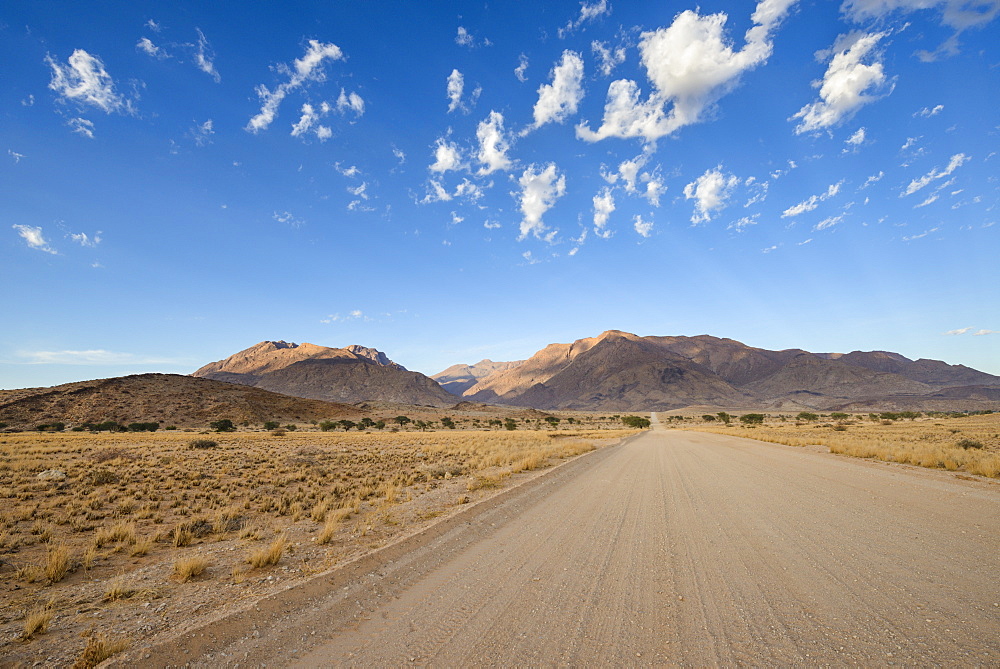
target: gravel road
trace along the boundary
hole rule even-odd
[[[819,452],[706,433],[664,430],[656,423],[654,429],[624,443],[580,458],[367,573],[328,586],[304,607],[286,607],[274,619],[280,633],[266,628],[201,657],[204,664],[353,665],[365,666],[588,665],[846,665],[1000,665],[1000,484],[957,479],[953,474],[850,459]]]

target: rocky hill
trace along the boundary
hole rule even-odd
[[[257,425],[269,420],[283,423],[340,418],[356,419],[364,413],[354,406],[287,396],[255,388],[188,376],[169,374],[143,374],[65,384],[53,387],[0,391],[0,421],[14,428],[25,428],[55,421],[63,422],[71,427],[78,424],[111,421],[127,424],[134,422],[159,422],[162,426],[205,427],[212,421],[228,418],[238,425],[247,422]]]
[[[812,353],[798,349],[775,351],[751,347],[734,340],[703,335],[692,337],[642,337],[619,331],[607,331],[599,336],[565,344],[552,344],[522,363],[483,377],[462,393],[472,401],[530,406],[541,409],[586,409],[610,411],[666,410],[695,405],[793,410],[869,406],[877,408],[883,401],[897,407],[937,409],[944,404],[972,409],[999,408],[992,389],[1000,388],[1000,378],[963,366],[922,359],[914,361],[895,353],[856,351],[848,354]]]
[[[430,377],[439,383],[444,389],[453,394],[461,396],[465,391],[487,376],[510,369],[519,365],[525,361],[495,362],[487,358],[471,365],[465,364],[456,364]]]
[[[208,364],[194,372],[193,376],[251,386],[291,396],[346,403],[377,401],[414,405],[445,407],[454,405],[456,399],[430,378],[420,373],[408,371],[377,350],[359,346],[332,348],[305,343],[297,344],[280,341],[264,341],[222,360]]]

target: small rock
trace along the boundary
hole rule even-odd
[[[40,480],[45,480],[60,481],[64,480],[68,477],[64,471],[57,469],[51,469],[41,472],[35,477]]]

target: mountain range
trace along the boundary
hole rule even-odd
[[[446,408],[458,413],[487,410],[486,405],[548,411],[561,410],[612,412],[662,411],[692,407],[707,411],[728,410],[803,411],[1000,410],[1000,378],[965,366],[925,359],[912,360],[893,352],[813,353],[799,349],[773,351],[714,336],[640,336],[611,329],[598,336],[545,347],[526,360],[453,365],[432,377],[407,370],[376,349],[356,345],[340,348],[266,340],[195,371],[192,376],[147,374],[66,384],[57,387],[0,391],[0,421],[23,427],[53,419],[74,423],[138,419],[178,425],[200,425],[223,416],[238,422],[272,420],[292,422],[358,416],[367,409],[405,412]]]

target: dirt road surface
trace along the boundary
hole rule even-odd
[[[221,645],[222,631],[206,630],[199,647],[165,649],[146,658],[154,663],[391,666],[568,665],[994,665],[1000,664],[1000,484],[960,480],[951,474],[844,458],[820,452],[711,434],[665,430],[655,423],[652,431],[576,460],[364,574],[332,580],[305,605],[271,611],[270,622]]]

